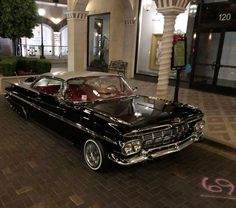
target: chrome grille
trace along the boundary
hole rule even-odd
[[[182,124],[166,128],[166,129],[159,130],[147,132],[144,134],[139,134],[134,138],[139,139],[143,142],[143,148],[150,148],[154,147],[168,144],[181,140],[185,135],[188,136],[188,134],[192,132],[192,127],[188,124],[190,123],[182,123]]]

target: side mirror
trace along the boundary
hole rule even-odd
[[[63,96],[60,92],[56,97],[57,101],[60,103],[64,103],[65,101]]]
[[[138,88],[139,87],[136,87],[132,88],[133,92],[137,92]]]

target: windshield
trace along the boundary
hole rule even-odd
[[[67,84],[67,88],[65,94],[65,99],[69,100],[73,102],[79,102],[94,101],[104,99],[116,98],[125,96],[129,96],[133,95],[133,91],[123,78],[118,76],[105,76],[101,77],[93,77],[79,78],[68,80]]]

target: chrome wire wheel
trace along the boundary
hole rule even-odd
[[[84,145],[84,157],[87,164],[92,170],[97,170],[101,167],[103,158],[102,153],[102,151],[99,143],[98,143],[94,140],[90,139],[86,141]]]

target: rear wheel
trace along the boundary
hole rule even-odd
[[[105,148],[99,141],[92,139],[88,139],[85,143],[83,152],[85,161],[89,168],[95,171],[102,170],[103,170],[106,168],[108,161],[108,160]]]

